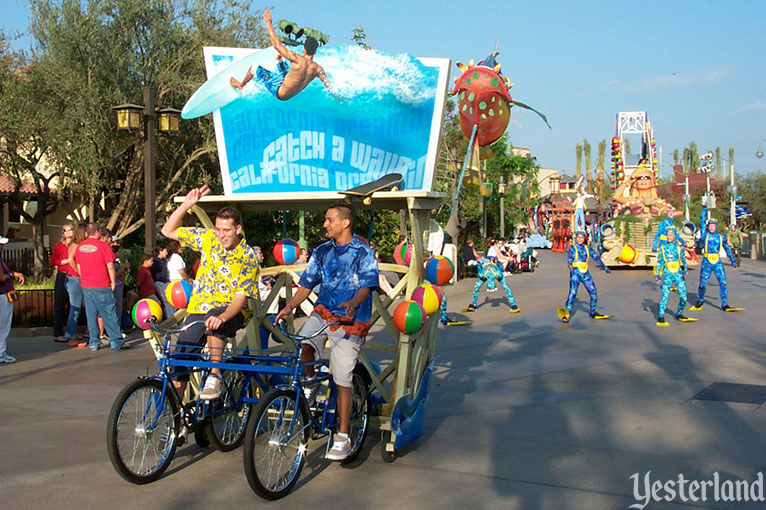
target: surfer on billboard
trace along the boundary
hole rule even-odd
[[[276,72],[272,72],[259,65],[254,73],[250,67],[241,82],[232,76],[230,80],[231,86],[240,90],[255,76],[277,99],[285,101],[298,94],[316,78],[320,79],[327,89],[331,91],[331,84],[322,67],[313,61],[318,46],[318,42],[313,37],[306,37],[302,55],[290,50],[281,42],[272,25],[272,17],[269,10],[265,10],[263,18],[274,48],[279,55]]]

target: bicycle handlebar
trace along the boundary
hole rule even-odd
[[[304,336],[300,335],[292,334],[287,331],[285,321],[281,321],[276,324],[282,333],[289,338],[296,341],[302,341],[311,339],[316,337],[322,333],[328,328],[335,325],[349,325],[353,324],[353,320],[336,320],[327,322],[311,335]]]

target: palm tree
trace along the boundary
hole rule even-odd
[[[720,180],[722,176],[721,157],[721,151],[720,147],[717,146],[715,150],[715,157],[716,173],[716,177],[719,181]]]
[[[678,149],[674,149],[673,152],[674,166],[679,164],[679,151]]]
[[[583,148],[581,144],[577,143],[575,148],[576,154],[576,164],[575,179],[579,179],[581,175],[581,170],[582,152]]]
[[[591,148],[592,147],[586,137],[583,141],[583,148],[585,156],[585,165],[586,181],[590,183],[592,180],[592,176],[591,169],[592,165]]]
[[[731,178],[731,172],[733,171],[734,163],[734,149],[735,148],[731,147],[728,149],[729,157],[729,182]]]

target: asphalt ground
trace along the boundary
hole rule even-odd
[[[263,501],[251,491],[243,471],[242,448],[229,453],[200,448],[191,441],[178,449],[168,471],[155,483],[139,486],[123,481],[111,466],[105,445],[108,412],[118,392],[137,376],[157,371],[154,355],[143,339],[130,340],[133,349],[118,352],[63,348],[48,335],[22,336],[17,330],[8,342],[8,350],[19,362],[0,366],[0,508],[7,509],[249,508],[255,505],[278,508],[401,508],[618,509],[637,504],[632,476],[638,474],[640,497],[646,472],[655,480],[710,480],[717,472],[720,479],[753,481],[766,465],[766,409],[758,403],[695,400],[691,397],[715,382],[766,386],[765,328],[766,262],[745,260],[737,272],[727,267],[731,305],[748,307],[739,314],[722,313],[715,279],[708,285],[707,304],[700,312],[686,312],[700,322],[679,324],[668,313],[669,328],[654,326],[660,291],[648,270],[615,270],[611,276],[592,268],[599,295],[599,311],[616,317],[598,322],[588,317],[587,293],[581,288],[570,324],[559,323],[556,313],[569,291],[564,254],[543,252],[539,270],[507,279],[522,313],[510,316],[502,290],[489,294],[482,290],[477,313],[464,314],[459,311],[470,303],[474,279],[465,279],[446,289],[450,314],[472,319],[471,326],[439,328],[435,374],[424,435],[389,464],[380,460],[378,431],[372,428],[359,459],[346,468],[323,460],[324,443],[315,441],[299,482],[291,494],[275,503]],[[650,502],[644,508],[766,508],[766,503],[715,501],[709,493],[706,502],[677,497]],[[694,303],[699,272],[693,269],[688,279],[690,301]],[[668,310],[674,310],[678,296],[672,294]],[[385,334],[376,328],[370,338]]]

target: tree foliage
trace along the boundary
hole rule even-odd
[[[47,120],[47,129],[66,138],[50,144],[54,159],[60,166],[59,192],[65,199],[90,204],[95,211],[94,216],[122,236],[143,226],[143,138],[134,134],[117,133],[110,106],[126,102],[142,103],[143,87],[156,87],[158,105],[180,107],[206,79],[201,55],[203,45],[260,46],[268,41],[258,13],[251,13],[247,5],[221,0],[32,0],[30,29],[34,43],[30,62],[47,93],[50,108],[60,114]],[[180,135],[157,136],[156,161],[157,188],[156,205],[160,215],[168,208],[173,197],[194,184],[206,182],[221,191],[211,118],[207,117],[182,122]]]

